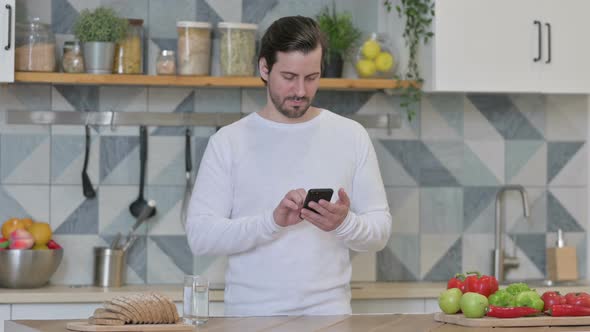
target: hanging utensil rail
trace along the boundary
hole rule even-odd
[[[14,125],[82,125],[119,126],[203,126],[222,127],[232,123],[247,115],[247,113],[183,113],[149,112],[117,112],[113,111],[99,112],[57,111],[31,111],[9,110],[1,113],[2,123]],[[363,115],[354,114],[345,116],[358,122],[366,128],[381,128],[390,130],[401,127],[401,116],[396,113],[385,113],[387,114]]]

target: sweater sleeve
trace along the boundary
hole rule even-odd
[[[368,133],[363,128],[359,146],[360,156],[354,177],[351,193],[351,204],[348,215],[340,226],[333,231],[337,238],[341,239],[349,249],[360,252],[371,251],[379,251],[385,247],[390,236],[392,219],[390,213],[385,191],[375,151]]]
[[[257,246],[271,241],[276,238],[282,228],[276,224],[271,210],[259,215],[230,219],[232,206],[233,192],[231,177],[231,148],[228,142],[222,143],[223,138],[215,135],[210,139],[202,159],[193,190],[189,207],[186,228],[188,243],[194,255],[231,255],[249,250]]]

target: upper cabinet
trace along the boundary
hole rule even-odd
[[[15,31],[15,0],[0,0],[0,82],[14,82],[14,77]]]
[[[582,93],[590,93],[590,42],[580,37],[586,29],[586,16],[590,9],[590,1],[583,0],[435,0],[435,15],[432,26],[434,37],[421,51],[421,67],[427,91],[506,92]]]

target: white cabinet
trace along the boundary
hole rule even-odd
[[[14,69],[15,37],[15,0],[0,0],[0,82],[14,82]]]
[[[590,56],[590,41],[582,37],[586,29],[585,16],[590,9],[590,0],[435,0],[435,15],[432,25],[434,37],[421,51],[421,65],[426,91],[509,92],[579,93],[590,93],[590,64],[587,60]]]

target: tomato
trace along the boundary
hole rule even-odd
[[[559,292],[553,291],[546,291],[541,297],[541,298],[544,302],[544,310],[546,311],[550,309],[552,305],[557,304],[567,304],[565,296],[562,296]]]
[[[585,292],[581,292],[579,293],[569,293],[565,295],[566,303],[567,304],[581,306],[586,307],[590,307],[590,294],[589,294]]]

